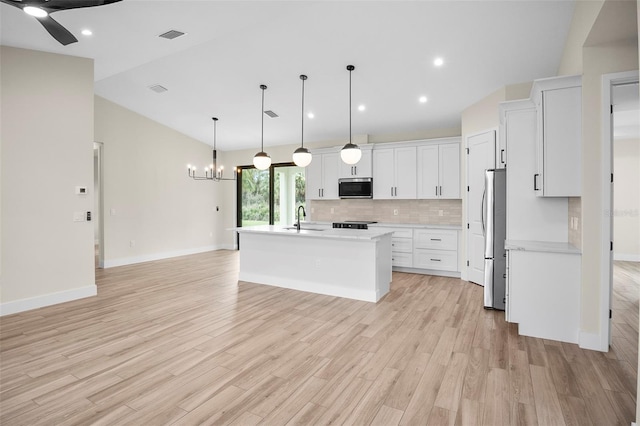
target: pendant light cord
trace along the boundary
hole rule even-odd
[[[348,67],[349,73],[349,132],[350,138],[349,143],[352,144],[352,89],[351,78],[353,67],[354,66],[350,66]]]
[[[261,152],[264,152],[263,144],[264,126],[264,91],[267,87],[264,85],[259,86],[262,90],[262,100],[261,117],[262,121],[261,128]]]
[[[301,75],[300,77],[302,81],[302,97],[301,118],[301,124],[302,122],[301,131],[301,147],[304,147],[304,141],[303,143],[304,137],[304,85],[306,78],[306,76]]]

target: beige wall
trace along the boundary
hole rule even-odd
[[[219,204],[219,189],[221,184],[210,181],[194,181],[188,177],[186,165],[190,163],[198,166],[201,172],[211,163],[212,147],[202,143],[100,97],[95,96],[95,141],[104,143],[103,154],[104,236],[105,266],[114,266],[210,250],[219,248],[218,223],[223,215],[215,209]]]
[[[3,314],[61,302],[95,294],[93,223],[73,221],[74,212],[84,212],[93,210],[93,60],[2,46],[0,50],[1,72],[1,127],[2,161],[1,165],[2,239],[2,252],[1,301]],[[75,186],[86,186],[89,194],[81,196],[75,194]]]
[[[575,7],[569,32],[558,71],[558,75],[573,75],[582,74],[583,64],[582,48],[604,3],[604,0],[597,0],[583,1],[579,0],[575,2]]]
[[[613,240],[614,244],[614,259],[640,262],[640,139],[622,139],[614,142],[614,198],[613,210],[614,228]]]

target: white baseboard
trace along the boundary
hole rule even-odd
[[[614,260],[619,261],[621,261],[640,262],[640,254],[636,254],[616,253],[614,250]]]
[[[579,332],[578,343],[580,348],[599,351],[604,352],[608,352],[609,349],[608,344],[602,344],[602,337],[597,333],[589,333],[582,331]]]
[[[97,295],[97,286],[94,284],[88,286],[54,293],[13,301],[0,304],[0,316],[8,315],[48,306],[49,306]]]
[[[106,268],[129,265],[151,261],[166,259],[176,257],[213,251],[224,249],[233,249],[226,246],[228,245],[212,245],[198,248],[180,250],[168,252],[156,253],[132,257],[127,258],[109,259],[105,259],[103,267]]]

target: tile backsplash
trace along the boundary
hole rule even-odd
[[[363,200],[346,200],[311,200],[307,210],[307,219],[314,221],[331,222],[352,220],[373,221],[388,223],[405,223],[447,225],[462,225],[462,200],[458,199],[450,200],[375,200],[371,199]]]
[[[581,248],[582,242],[582,225],[581,202],[581,197],[570,197],[568,200],[568,215],[569,231],[568,235],[569,243],[578,248]]]

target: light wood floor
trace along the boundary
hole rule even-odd
[[[516,326],[504,322],[503,313],[482,309],[482,288],[456,279],[394,273],[391,293],[375,304],[237,282],[238,252],[221,251],[98,271],[98,297],[0,318],[1,363],[0,422],[5,425],[129,424],[133,425],[252,424],[452,425],[519,425],[629,425],[635,418],[638,322],[638,264],[626,263],[617,266],[614,304],[613,349],[607,354],[580,349],[575,345],[518,336]]]

